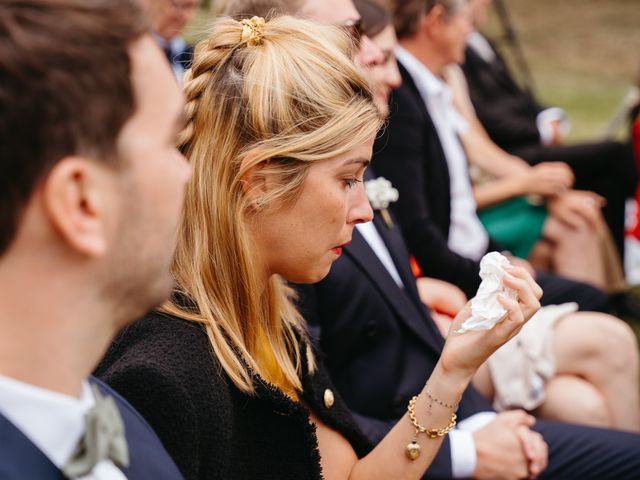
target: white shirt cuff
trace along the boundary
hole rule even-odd
[[[554,132],[551,123],[556,121],[559,122],[560,132],[563,137],[569,133],[570,129],[570,123],[564,110],[557,107],[552,107],[542,111],[537,115],[536,122],[541,141],[545,145],[549,145],[553,142]]]
[[[472,432],[455,429],[449,433],[449,438],[451,451],[452,471],[453,478],[470,478],[475,470],[477,460],[476,455],[475,444]]]
[[[472,433],[482,428],[495,419],[496,413],[488,411],[476,414],[460,422],[457,428],[453,430],[449,433],[452,467],[452,476],[455,478],[468,478],[472,476],[475,470],[477,461],[475,442]]]

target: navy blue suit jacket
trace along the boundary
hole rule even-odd
[[[133,407],[117,393],[101,381],[91,377],[90,382],[97,385],[102,392],[113,397],[120,411],[125,427],[130,459],[130,466],[121,470],[128,479],[143,479],[174,480],[183,478],[156,435],[151,428]],[[15,426],[6,418],[0,414],[0,480],[23,480],[27,479],[50,480],[56,480],[65,478],[61,471]]]
[[[388,249],[405,287],[401,290],[361,235],[355,229],[351,244],[343,250],[343,256],[335,261],[328,276],[322,281],[314,285],[299,286],[301,311],[309,324],[312,335],[318,344],[336,387],[347,403],[362,430],[375,443],[379,442],[405,413],[409,399],[420,392],[438,360],[444,341],[425,306],[421,303],[408,260],[409,256],[398,226],[390,230],[376,213],[374,222]],[[479,412],[492,409],[487,400],[471,387],[465,392],[458,413],[462,419]],[[451,476],[450,442],[446,438],[428,473],[429,478],[446,478]]]

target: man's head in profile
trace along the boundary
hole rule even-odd
[[[160,49],[149,34],[136,0],[8,0],[0,10],[0,282],[3,286],[0,292],[0,373],[11,374],[22,380],[61,390],[60,381],[43,379],[48,355],[60,354],[58,371],[63,377],[73,371],[78,382],[92,370],[114,334],[121,327],[165,300],[173,285],[170,267],[182,203],[183,189],[191,171],[173,143],[183,123],[183,98]],[[30,360],[16,373],[17,364],[31,349]]]

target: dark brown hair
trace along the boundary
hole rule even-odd
[[[56,163],[66,156],[77,154],[103,160],[115,158],[115,143],[120,130],[136,109],[130,78],[129,44],[147,31],[147,23],[137,0],[3,0],[0,10],[0,254],[7,249],[15,235],[22,212],[34,189]]]
[[[418,25],[422,17],[428,13],[433,8],[438,5],[442,6],[448,18],[453,15],[463,6],[467,3],[467,0],[391,0],[394,26],[397,35],[399,39],[410,37],[416,33]]]
[[[361,17],[362,32],[370,38],[374,37],[384,30],[387,26],[391,24],[391,15],[382,4],[374,0],[352,0]]]

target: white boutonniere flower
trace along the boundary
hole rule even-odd
[[[388,228],[393,228],[393,223],[387,209],[390,203],[397,201],[399,196],[398,190],[393,187],[390,181],[389,181],[383,177],[379,177],[365,182],[365,189],[372,208],[379,211]]]

